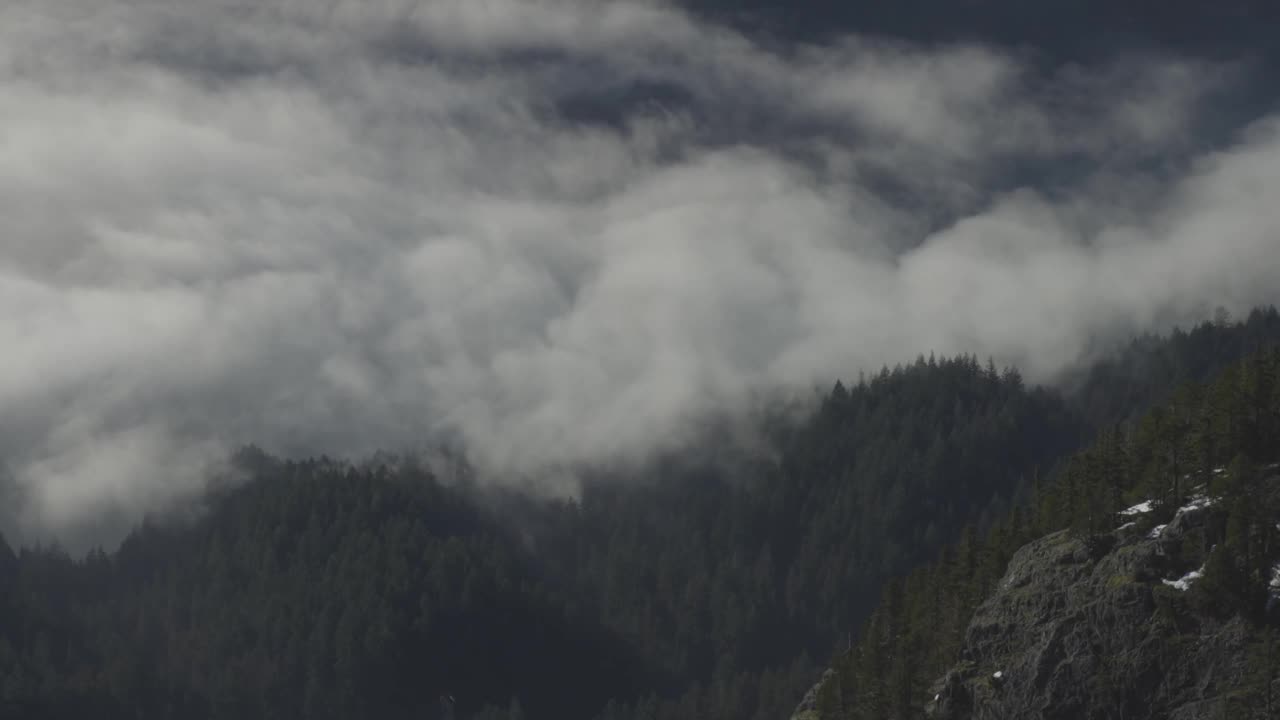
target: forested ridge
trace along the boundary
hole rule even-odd
[[[1185,513],[1206,514],[1169,549],[1161,548],[1168,564],[1187,571],[1178,581],[1117,576],[1112,583],[1151,582],[1157,611],[1155,622],[1169,625],[1163,646],[1133,649],[1145,653],[1177,652],[1176,647],[1197,624],[1196,615],[1218,620],[1242,618],[1250,629],[1252,646],[1246,660],[1248,671],[1226,702],[1232,717],[1275,717],[1280,701],[1268,688],[1280,674],[1280,656],[1273,635],[1280,622],[1276,604],[1280,573],[1280,361],[1280,350],[1260,350],[1222,371],[1212,383],[1183,383],[1169,400],[1135,420],[1104,431],[1090,447],[1073,456],[1037,490],[1029,508],[1015,508],[982,536],[969,530],[935,562],[887,584],[880,605],[871,614],[856,645],[840,655],[818,692],[816,710],[822,720],[921,718],[936,696],[936,683],[950,667],[966,661],[961,651],[967,628],[977,606],[991,594],[1014,553],[1026,543],[1060,531],[1080,540],[1091,555],[1104,556],[1117,542],[1117,534],[1154,539]],[[1098,717],[1123,716],[1130,688],[1114,687]]]
[[[620,478],[589,480],[575,501],[543,501],[440,480],[413,462],[286,461],[249,449],[238,459],[250,480],[212,491],[198,520],[148,522],[114,551],[73,558],[55,547],[0,548],[0,710],[6,717],[381,718],[784,718],[835,653],[843,681],[825,709],[853,717],[906,717],[918,710],[927,676],[949,663],[953,636],[1018,542],[1062,520],[1089,534],[1121,504],[1145,493],[1172,508],[1196,483],[1171,488],[1159,483],[1215,464],[1259,463],[1271,429],[1268,405],[1223,405],[1221,383],[1200,394],[1179,388],[1217,374],[1251,379],[1274,370],[1276,356],[1255,353],[1280,339],[1280,316],[1269,309],[1238,323],[1215,322],[1164,338],[1145,338],[1078,378],[1068,393],[1028,386],[1017,372],[969,357],[927,358],[834,386],[810,416],[768,429],[771,452],[724,461],[734,448],[701,447]],[[934,618],[927,627],[903,624],[897,606]],[[890,582],[950,548],[940,561],[900,582]],[[923,605],[921,588],[948,599],[945,608]],[[1170,408],[1133,423],[1143,409],[1172,400]],[[1100,442],[1068,464],[1061,461],[1094,437]],[[1123,459],[1128,474],[1102,472]],[[888,603],[875,610],[886,582]],[[1162,465],[1177,456],[1177,473]]]

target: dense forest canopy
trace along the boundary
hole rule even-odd
[[[250,448],[237,459],[251,480],[211,491],[198,518],[179,522],[158,518],[140,527],[115,551],[72,557],[55,546],[13,548],[0,541],[0,714],[13,718],[270,717],[645,719],[783,718],[835,651],[859,699],[901,697],[902,706],[845,704],[857,718],[916,708],[919,687],[953,652],[952,636],[1019,539],[1065,522],[1087,533],[1120,505],[1142,495],[1171,508],[1193,490],[1168,479],[1221,464],[1257,463],[1273,445],[1275,356],[1254,352],[1280,340],[1280,316],[1269,310],[1159,338],[1144,338],[1077,379],[1070,392],[1028,386],[1017,372],[969,357],[927,358],[834,386],[810,417],[768,429],[775,452],[722,463],[713,449],[652,464],[640,477],[588,483],[575,501],[546,501],[438,478],[413,462],[353,464],[326,459],[280,460]],[[1254,530],[1233,514],[1214,577],[1243,612],[1255,612],[1258,556],[1234,570],[1227,550]],[[881,588],[892,602],[937,620],[925,630],[887,630]],[[868,638],[914,649],[894,656],[911,672],[867,659]],[[1223,372],[1227,375],[1206,391],[1175,390]],[[893,579],[939,557],[945,559],[901,583]],[[1144,408],[1171,401],[1175,404],[1133,423]],[[949,603],[938,609],[919,599],[929,592]],[[1064,459],[1095,437],[1098,444],[1065,464]],[[1127,474],[1103,472],[1123,461]],[[1224,501],[1232,513],[1254,510]]]

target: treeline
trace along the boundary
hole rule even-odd
[[[557,549],[545,556],[610,627],[619,628],[670,674],[687,679],[687,690],[614,705],[602,718],[769,720],[787,716],[819,670],[813,661],[828,658],[833,638],[846,638],[873,606],[881,583],[934,555],[973,518],[1000,516],[1030,484],[1037,467],[1048,466],[1079,443],[1086,430],[1058,394],[1026,386],[1015,370],[999,370],[972,357],[918,360],[910,365],[884,370],[849,386],[837,384],[812,419],[775,437],[779,460],[750,477],[682,473],[640,488],[614,484],[587,489],[580,503],[549,523],[544,540]]]
[[[554,502],[498,497],[464,486],[446,487],[418,467],[355,467],[331,461],[281,462],[254,452],[241,459],[255,480],[211,498],[206,516],[192,526],[140,528],[117,552],[74,559],[53,548],[24,548],[13,561],[19,610],[4,618],[0,647],[0,700],[22,717],[81,717],[91,706],[100,717],[435,717],[449,696],[457,718],[776,718],[789,712],[830,651],[832,637],[847,635],[881,582],[930,556],[972,517],[1000,515],[1031,476],[1080,441],[1084,429],[1057,394],[1025,386],[1017,375],[965,358],[921,360],[833,390],[814,416],[775,431],[771,460],[723,462],[727,448],[701,448],[650,467],[646,475],[589,484],[578,501]]]
[[[252,481],[213,493],[200,520],[185,524],[148,523],[114,552],[73,559],[56,548],[0,548],[0,716],[20,718],[310,718],[343,717],[568,720],[776,720],[787,715],[836,647],[846,648],[876,606],[886,582],[932,560],[948,546],[946,594],[927,622],[955,633],[1021,539],[1051,523],[1024,508],[1052,500],[1074,520],[1099,500],[1082,464],[1072,470],[1081,488],[1069,500],[1034,489],[1069,454],[1131,410],[1084,400],[1122,396],[1142,403],[1228,363],[1244,346],[1280,339],[1280,317],[1267,310],[1240,324],[1209,325],[1160,343],[1135,344],[1114,367],[1084,377],[1075,396],[1027,386],[1017,372],[971,358],[926,358],[833,388],[809,417],[772,425],[760,453],[709,440],[629,473],[587,482],[579,499],[554,502],[442,482],[413,463],[353,465],[324,459],[288,463],[250,450],[239,459]],[[949,647],[921,628],[904,634],[904,618],[918,612],[928,571],[889,585],[889,600],[862,636],[888,641],[901,636],[930,645],[899,657],[915,684],[887,683],[884,698],[919,684],[924,668],[941,665]],[[1134,375],[1166,379],[1127,396]],[[1135,468],[1144,456],[1128,445],[1124,455]]]
[[[258,457],[259,479],[213,500],[207,516],[193,527],[144,526],[111,556],[97,551],[78,561],[53,548],[24,549],[7,561],[9,601],[0,620],[0,709],[5,717],[202,718],[438,718],[450,711],[465,717],[491,703],[506,712],[525,703],[532,717],[587,717],[612,697],[629,696],[660,683],[635,653],[599,624],[570,613],[568,598],[541,580],[527,554],[467,498],[414,468],[357,468],[329,461],[284,463]]]
[[[1128,424],[1140,418],[1150,409],[1169,400],[1179,388],[1189,383],[1206,383],[1223,371],[1249,355],[1275,346],[1280,340],[1280,312],[1274,307],[1254,309],[1238,322],[1232,320],[1226,311],[1220,309],[1214,321],[1201,323],[1189,329],[1176,328],[1167,335],[1147,334],[1134,339],[1116,352],[1108,354],[1065,383],[1073,406],[1077,407],[1096,431],[1103,431],[1117,424]]]
[[[1105,554],[1116,540],[1114,532],[1123,522],[1132,522],[1141,534],[1168,523],[1187,503],[1209,504],[1210,520],[1178,549],[1184,562],[1203,566],[1203,576],[1192,585],[1188,597],[1196,611],[1221,617],[1242,616],[1259,627],[1258,642],[1269,641],[1267,609],[1272,597],[1269,586],[1280,551],[1280,497],[1274,484],[1280,452],[1280,351],[1262,351],[1229,368],[1210,384],[1186,384],[1168,401],[1134,422],[1108,429],[1092,447],[1077,454],[1037,492],[1027,512],[1017,507],[981,537],[970,530],[934,563],[889,584],[854,648],[837,658],[834,675],[820,690],[819,711],[823,720],[900,719],[921,718],[931,684],[959,660],[965,630],[977,605],[993,590],[1013,553],[1027,542],[1061,529],[1077,534],[1095,554]],[[1254,688],[1260,698],[1266,675],[1258,671]],[[1118,514],[1141,501],[1145,512]],[[1176,605],[1165,604],[1164,612],[1177,613]],[[1267,653],[1259,651],[1257,662],[1266,662]]]
[[[787,657],[821,658],[858,636],[888,581],[937,558],[942,549],[957,544],[965,560],[957,568],[974,586],[951,597],[951,612],[967,614],[1029,532],[1028,511],[1037,479],[1057,475],[1064,460],[1089,439],[1105,434],[1174,394],[1179,386],[1208,380],[1253,351],[1280,343],[1280,312],[1269,308],[1255,310],[1239,323],[1224,317],[1160,338],[1145,335],[1082,374],[1066,395],[1025,386],[1018,372],[970,357],[941,360],[927,358],[834,388],[812,419],[774,439],[783,452],[775,472],[752,485],[679,475],[641,489],[612,486],[587,493],[582,506],[603,525],[576,536],[579,550],[552,556],[574,559],[573,566],[641,569],[640,574],[618,571],[615,597],[655,598],[655,604],[623,604],[623,626],[633,628],[638,642],[658,642],[678,627],[679,648],[701,648],[702,662],[670,666],[676,674],[697,679],[691,690],[666,700],[653,696],[639,706],[619,705],[608,719],[785,718],[807,682],[777,704],[774,678],[751,673]],[[990,531],[1007,550],[993,554],[980,542]],[[678,595],[657,588],[673,585],[690,589]],[[588,581],[577,585],[586,597],[597,587]],[[741,598],[755,599],[743,613]]]

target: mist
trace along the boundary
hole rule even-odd
[[[680,443],[697,416],[739,408],[761,393],[803,389],[928,353],[978,353],[1047,383],[1128,335],[1276,301],[1280,267],[1280,116],[1256,116],[1211,134],[1222,94],[1250,81],[1247,65],[1144,52],[1047,69],[1025,54],[974,44],[922,46],[856,35],[819,45],[769,44],[659,2],[563,0],[293,2],[13,0],[0,7],[0,208],[6,221],[0,245],[0,448],[12,482],[8,533],[112,542],[137,518],[193,499],[230,449],[252,441],[275,453],[357,456],[379,449],[413,450],[450,437],[489,482],[527,481],[577,464],[635,460]]]

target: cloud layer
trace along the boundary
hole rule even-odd
[[[125,522],[190,496],[225,449],[253,441],[278,452],[348,454],[419,447],[454,436],[488,477],[526,477],[576,463],[632,458],[679,441],[691,416],[740,404],[758,391],[811,385],[927,352],[973,352],[1020,364],[1035,379],[1051,379],[1109,338],[1275,300],[1280,271],[1280,118],[1257,118],[1223,144],[1206,146],[1197,123],[1238,70],[1185,58],[1137,56],[1044,71],[1015,55],[982,46],[917,47],[856,36],[818,47],[771,46],[659,3],[634,0],[299,1],[16,0],[0,8],[0,339],[0,448],[22,500],[9,502],[10,524],[27,536],[101,537],[105,517]]]

